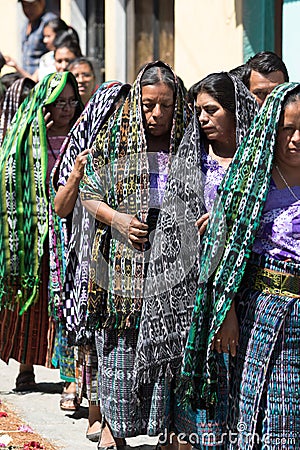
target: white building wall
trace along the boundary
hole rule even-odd
[[[212,72],[225,70],[226,71],[243,63],[243,29],[241,17],[242,17],[242,0],[175,0],[175,16],[174,20],[175,36],[174,68],[176,73],[182,78],[187,88],[188,88],[195,82]]]
[[[289,75],[290,81],[300,82],[300,63],[299,59],[300,49],[300,28],[299,24],[300,12],[300,0],[288,1],[283,2],[283,18],[282,41],[282,57],[287,67]]]
[[[115,79],[126,83],[126,7],[125,9],[126,0],[105,0],[105,67],[106,81]]]
[[[23,13],[22,6],[20,2],[9,0],[0,0],[0,15],[1,19],[0,24],[0,50],[3,54],[11,57],[21,64],[22,60],[21,47],[21,31],[26,22],[26,18]],[[1,75],[8,72],[12,72],[13,69],[5,65],[1,71]]]
[[[80,46],[83,55],[86,55],[86,21],[85,16],[86,18],[85,1],[83,0],[61,0],[61,17],[66,23],[74,28],[77,32],[79,36]]]

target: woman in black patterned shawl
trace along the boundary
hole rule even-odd
[[[160,61],[146,65],[140,72],[123,105],[116,115],[110,118],[97,137],[93,154],[87,164],[81,188],[81,197],[85,205],[96,217],[98,224],[94,240],[89,289],[89,325],[96,328],[96,341],[99,364],[99,393],[101,410],[112,431],[116,444],[122,444],[121,438],[143,434],[156,435],[164,429],[164,413],[165,384],[148,383],[143,392],[144,399],[141,403],[132,393],[133,367],[135,358],[139,323],[143,298],[144,282],[149,251],[149,233],[154,229],[167,180],[170,162],[178,148],[190,116],[190,112],[175,74],[168,65]]]

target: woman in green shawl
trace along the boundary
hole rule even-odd
[[[52,294],[48,289],[50,267],[48,233],[51,218],[48,213],[49,183],[49,175],[64,140],[74,122],[82,110],[82,106],[75,79],[71,73],[55,73],[46,77],[39,83],[35,87],[19,108],[4,139],[0,157],[0,283],[0,307],[1,311],[0,340],[0,356],[6,363],[11,357],[21,363],[19,375],[16,382],[16,390],[27,390],[35,387],[33,364],[45,365],[50,363],[49,359],[52,343],[47,340],[53,338],[53,326],[48,315],[48,301]]]
[[[241,145],[221,185],[220,196],[215,203],[204,239],[200,279],[182,371],[182,382],[179,391],[183,403],[191,403],[194,407],[207,408],[212,418],[218,406],[217,390],[218,376],[217,354],[222,352],[231,353],[231,371],[228,426],[228,436],[223,435],[219,445],[226,444],[229,449],[278,448],[299,448],[300,437],[299,428],[300,407],[299,396],[299,356],[300,240],[300,85],[296,83],[284,83],[273,90],[250,128],[248,136]],[[226,237],[219,261],[215,258],[225,224]]]

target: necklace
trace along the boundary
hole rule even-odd
[[[275,165],[275,167],[280,177],[289,191],[290,193],[296,201],[300,201],[300,200],[295,194],[291,188],[288,184],[282,173],[279,168],[278,165]]]

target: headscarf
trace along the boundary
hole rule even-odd
[[[53,216],[56,221],[61,220],[63,227],[57,227],[54,222],[50,228],[51,237],[50,241],[51,265],[50,269],[51,273],[50,280],[52,284],[52,290],[53,294],[49,307],[53,318],[65,320],[69,340],[77,345],[87,343],[91,336],[86,327],[87,303],[88,273],[90,262],[91,250],[95,229],[95,220],[82,205],[79,196],[73,209],[71,231],[68,231],[67,220]],[[115,81],[110,81],[102,84],[92,97],[62,146],[61,151],[51,175],[50,181],[51,197],[52,201],[50,206],[54,211],[54,200],[58,185],[65,185],[73,169],[77,155],[84,150],[91,148],[101,128],[113,110],[115,102],[120,98],[121,94],[126,96],[130,88],[130,84],[125,84]],[[60,235],[57,235],[57,228]],[[60,247],[56,244],[60,242]]]
[[[23,90],[26,83],[30,88],[34,88],[35,82],[29,78],[22,78],[15,81],[7,90],[5,94],[2,112],[0,120],[0,146],[3,141],[6,131],[12,120],[20,105],[23,100]]]
[[[76,81],[72,74],[65,72],[48,75],[39,83],[35,87],[19,108],[4,139],[0,156],[0,172],[1,176],[0,187],[0,308],[4,307],[13,308],[18,302],[22,314],[38,297],[40,280],[40,268],[44,245],[48,232],[48,194],[46,186],[46,179],[48,156],[46,129],[43,113],[43,107],[55,101],[69,81],[72,85],[76,96],[79,101],[77,112],[81,111],[82,107]]]
[[[145,222],[148,215],[149,193],[150,189],[149,180],[149,166],[147,154],[147,140],[144,127],[141,99],[141,79],[145,71],[152,66],[159,66],[166,67],[173,73],[176,85],[175,102],[169,152],[170,157],[177,152],[181,140],[190,117],[189,108],[184,99],[182,91],[178,84],[176,76],[168,65],[160,61],[156,61],[147,65],[141,70],[128,95],[123,105],[102,129],[96,141],[95,152],[86,167],[86,171],[81,188],[81,195],[84,200],[92,199],[105,202],[114,209],[137,217],[140,221]],[[137,327],[143,298],[145,267],[145,254],[135,250],[124,241],[121,236],[117,235],[115,230],[99,222],[94,241],[93,256],[90,273],[89,296],[89,322],[92,327],[114,328],[120,330],[131,327]]]
[[[287,95],[300,84],[294,83],[284,83],[273,90],[251,125],[248,136],[241,144],[226,174],[220,187],[220,195],[215,202],[207,230],[204,236],[200,270],[200,282],[196,298],[187,344],[185,350],[181,384],[178,390],[178,394],[183,404],[191,403],[196,408],[207,408],[212,417],[217,400],[216,396],[218,377],[217,366],[211,344],[215,335],[220,328],[239,288],[251,250],[269,188],[279,121],[281,116],[283,103]],[[224,229],[224,218],[227,226],[226,237],[222,250],[222,256],[214,271],[212,267]]]
[[[194,117],[187,129],[176,156],[173,161],[155,234],[146,281],[144,298],[135,363],[135,389],[139,390],[139,385],[155,381],[160,377],[168,376],[170,379],[179,372],[189,327],[198,284],[199,268],[201,249],[199,233],[195,226],[195,222],[206,212],[204,204],[204,189],[202,180],[201,163],[204,150],[204,143],[197,114],[194,111]],[[239,146],[249,129],[251,123],[258,111],[258,105],[254,98],[241,81],[227,73],[233,82],[235,98],[236,145]]]

